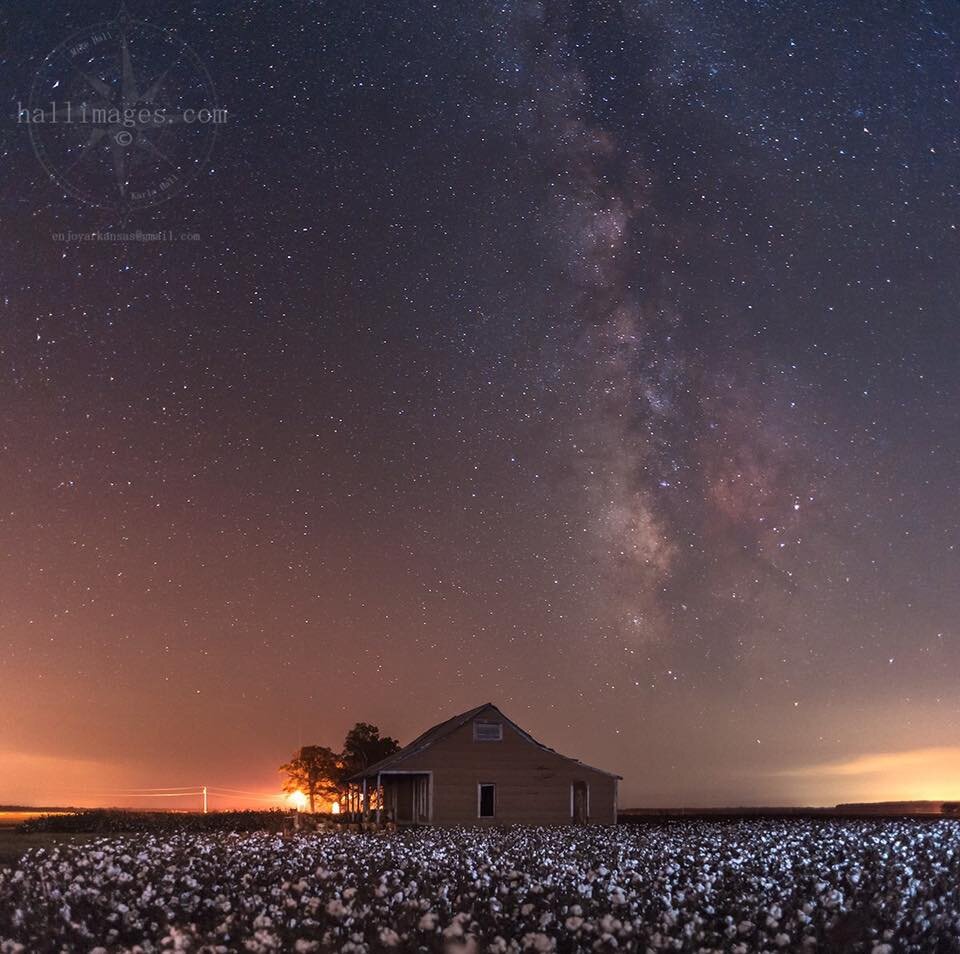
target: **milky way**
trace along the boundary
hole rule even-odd
[[[639,639],[674,639],[693,635],[721,642],[741,631],[761,600],[792,589],[791,554],[782,552],[795,542],[802,513],[808,528],[826,471],[809,434],[798,432],[790,413],[803,386],[794,370],[736,340],[728,326],[736,317],[716,313],[718,306],[683,309],[663,287],[663,273],[672,257],[704,259],[716,253],[717,236],[699,234],[693,216],[671,206],[661,157],[628,138],[641,139],[648,109],[669,117],[673,111],[658,86],[662,75],[648,67],[650,26],[606,10],[622,43],[604,80],[616,82],[620,69],[640,77],[633,88],[641,106],[637,128],[612,132],[590,115],[591,79],[578,56],[573,13],[549,17],[543,6],[525,4],[512,30],[525,38],[518,87],[528,146],[547,177],[543,224],[545,243],[557,252],[560,274],[551,304],[566,324],[559,349],[548,346],[548,356],[566,366],[564,386],[578,395],[572,409],[570,452],[582,481],[589,539],[603,565],[605,622]]]

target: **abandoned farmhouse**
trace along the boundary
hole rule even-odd
[[[381,806],[374,811],[378,821],[384,819],[401,824],[478,825],[533,824],[616,824],[618,775],[580,763],[538,742],[489,702],[430,728],[401,750],[350,778],[365,804]]]

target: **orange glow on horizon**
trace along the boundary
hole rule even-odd
[[[832,793],[830,800],[838,802],[925,801],[945,801],[960,800],[960,747],[945,746],[920,748],[896,752],[865,753],[852,758],[799,767],[778,772],[779,777],[792,780],[798,792],[815,789]]]

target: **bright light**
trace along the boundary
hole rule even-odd
[[[302,810],[308,803],[308,798],[302,791],[298,790],[290,794],[289,799],[290,801],[298,811]]]
[[[331,804],[331,813],[335,815],[340,814],[340,803],[336,801]]]

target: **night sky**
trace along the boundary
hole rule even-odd
[[[67,194],[39,163],[18,113],[46,56],[76,30],[117,15],[113,2],[8,0],[0,15],[0,504],[0,802],[134,804],[120,790],[202,784],[264,794],[279,791],[277,768],[301,742],[337,746],[354,721],[371,721],[403,741],[452,714],[491,700],[546,745],[623,775],[621,805],[831,804],[840,800],[960,797],[960,324],[960,7],[950,2],[437,0],[128,3],[129,14],[176,33],[198,54],[230,115],[201,174],[180,195],[122,221]],[[119,227],[197,233],[197,241],[61,242],[53,235]]]

